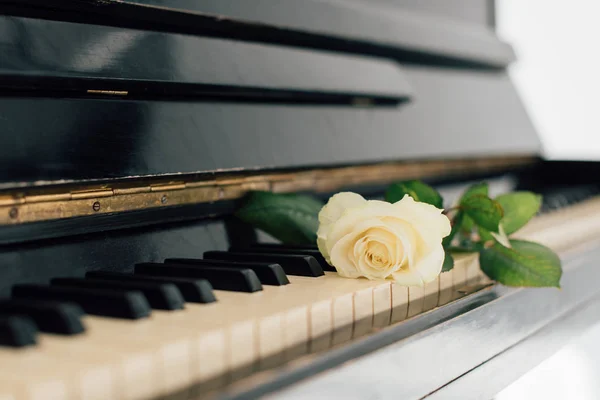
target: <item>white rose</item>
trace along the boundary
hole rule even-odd
[[[318,245],[321,252],[330,264],[334,266],[341,276],[351,278],[365,277],[369,279],[392,279],[401,284],[408,286],[421,286],[436,279],[441,271],[445,255],[441,240],[451,232],[450,220],[438,208],[425,203],[417,202],[411,197],[407,195],[401,200],[393,204],[382,201],[372,200],[368,201],[356,193],[345,192],[334,195],[319,213]]]

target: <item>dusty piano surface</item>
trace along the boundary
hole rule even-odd
[[[539,158],[540,143],[505,69],[514,60],[513,50],[494,35],[491,2],[475,0],[467,13],[426,1],[0,1],[0,397],[17,399],[284,398],[489,398],[553,351],[565,340],[594,322],[597,313],[596,260],[599,251],[594,241],[600,227],[596,164],[546,162]],[[545,195],[544,211],[522,234],[555,248],[565,261],[562,291],[498,288],[478,271],[477,260],[465,255],[454,270],[423,288],[338,278],[312,249],[263,245],[273,240],[250,229],[231,216],[237,204],[249,190],[272,190],[281,193],[310,192],[325,200],[333,191],[353,190],[379,198],[390,181],[421,178],[441,188],[449,205],[458,192],[472,181],[490,179],[494,191],[535,190]],[[194,262],[213,250],[243,252],[237,259],[254,264],[236,264],[227,253],[211,253],[227,261]]]

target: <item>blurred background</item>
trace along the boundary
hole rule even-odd
[[[596,0],[497,0],[496,13],[498,31],[502,38],[512,44],[517,54],[517,62],[510,68],[510,73],[542,140],[545,156],[551,159],[575,159],[600,160],[600,115],[598,95],[600,91],[600,41],[600,3]],[[495,400],[554,399],[592,400],[600,399],[600,326],[596,326],[551,357],[496,396]]]
[[[596,0],[496,0],[496,15],[499,34],[503,39],[512,44],[517,54],[517,61],[511,68],[511,75],[542,140],[546,157],[552,159],[575,159],[600,160],[600,113],[598,109],[600,85],[600,25],[598,21],[600,14],[600,3]]]

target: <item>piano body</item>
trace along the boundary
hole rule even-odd
[[[600,213],[596,164],[542,160],[540,141],[506,72],[515,54],[493,31],[493,1],[461,1],[243,0],[83,0],[71,1],[1,0],[0,5],[0,305],[0,399],[315,398],[489,399],[595,321],[600,309],[598,273]],[[313,194],[324,199],[342,189],[378,198],[387,184],[404,179],[422,179],[437,186],[449,201],[470,183],[486,178],[494,191],[533,190],[545,195],[543,211],[521,234],[554,248],[563,260],[562,290],[505,288],[485,279],[473,257],[460,258],[455,269],[423,288],[340,278],[323,266],[307,270],[305,263],[319,262],[312,248],[284,247],[236,220],[231,214],[249,190]],[[283,276],[260,264],[205,267],[196,261],[206,252],[245,247],[284,267]]]

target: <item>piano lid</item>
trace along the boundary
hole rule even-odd
[[[328,167],[395,161],[529,155],[539,154],[540,143],[505,69],[507,47],[483,26],[397,9],[389,14],[377,6],[349,2],[313,1],[300,8],[290,2],[262,2],[264,21],[247,22],[255,12],[241,2],[173,2],[169,8],[159,7],[159,2],[36,2],[0,1],[0,11],[15,15],[0,18],[0,119],[3,133],[0,137],[0,181],[7,187],[43,181],[106,179],[179,174]],[[213,14],[228,5],[239,17]],[[317,32],[316,22],[330,29]],[[405,57],[408,52],[421,58]],[[76,16],[79,23],[67,22]]]

